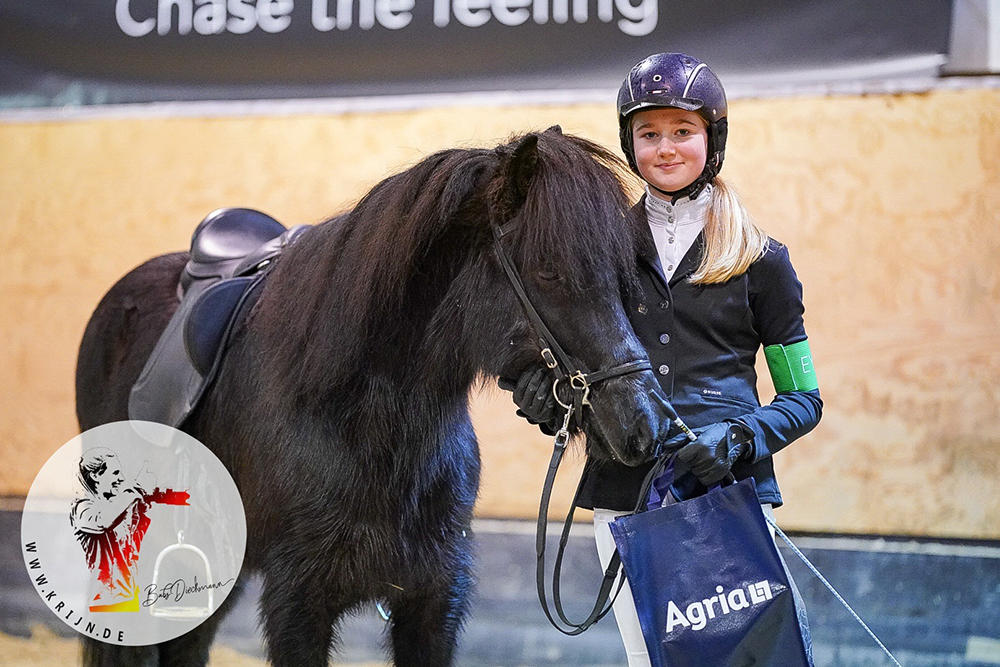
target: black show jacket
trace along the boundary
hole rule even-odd
[[[783,245],[770,238],[767,250],[745,273],[722,284],[694,285],[687,280],[699,263],[704,243],[703,233],[696,239],[669,281],[664,278],[642,201],[631,211],[643,237],[638,264],[639,288],[624,298],[631,324],[650,357],[653,372],[680,417],[694,430],[726,419],[740,422],[753,433],[753,458],[738,461],[732,470],[737,479],[754,477],[761,503],[782,504],[771,456],[814,428],[821,418],[822,402],[818,390],[780,392],[768,406],[761,407],[757,392],[756,357],[761,346],[797,343],[807,338],[803,321],[802,288]],[[628,511],[634,508],[643,478],[652,464],[629,467],[616,462],[588,460],[579,501],[581,507]],[[695,495],[704,490],[689,472],[677,466],[677,487]]]

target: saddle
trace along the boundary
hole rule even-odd
[[[157,422],[178,428],[191,414],[217,373],[225,349],[233,331],[254,301],[273,261],[309,226],[299,225],[289,229],[266,214],[247,208],[223,208],[210,213],[196,228],[192,237],[189,260],[182,271],[177,288],[180,304],[154,348],[130,393],[128,408],[129,419]]]

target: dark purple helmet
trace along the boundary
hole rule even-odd
[[[619,91],[617,104],[621,146],[631,168],[638,173],[632,136],[630,118],[636,112],[650,108],[677,108],[698,113],[706,120],[708,139],[706,167],[701,177],[685,189],[685,195],[696,195],[719,171],[723,163],[727,133],[727,101],[722,83],[713,71],[702,61],[682,53],[664,53],[650,56],[635,65],[626,77]]]

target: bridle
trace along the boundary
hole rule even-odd
[[[502,240],[516,225],[511,222],[503,226],[493,225],[494,246],[499,260],[541,343],[541,355],[545,365],[557,376],[553,385],[553,393],[557,402],[567,411],[564,428],[568,429],[571,418],[575,414],[582,418],[583,406],[589,405],[589,394],[591,385],[604,380],[640,371],[651,370],[651,362],[646,358],[615,365],[608,368],[591,372],[587,372],[568,355],[545,324],[527,294],[520,276],[508,254],[503,247]],[[557,390],[559,382],[568,382],[572,397],[570,403],[563,402]]]
[[[650,361],[644,358],[589,372],[575,362],[559,344],[531,302],[518,272],[503,246],[502,239],[514,229],[513,221],[502,226],[492,225],[496,254],[541,343],[541,355],[545,364],[556,376],[552,389],[555,399],[566,411],[562,426],[555,435],[553,451],[542,492],[536,530],[536,585],[542,609],[550,623],[559,631],[569,635],[580,634],[606,615],[612,607],[611,590],[617,578],[619,591],[624,581],[624,577],[619,578],[620,559],[616,551],[609,565],[593,608],[587,619],[580,623],[575,623],[567,619],[562,607],[559,588],[562,559],[568,539],[580,490],[578,489],[563,527],[553,573],[553,603],[559,618],[569,629],[562,627],[553,617],[548,605],[545,589],[545,544],[548,508],[555,477],[569,438],[569,427],[575,414],[582,425],[583,407],[589,405],[590,385],[604,380],[651,369]],[[558,393],[559,382],[567,382],[571,391],[570,403],[563,402]]]

